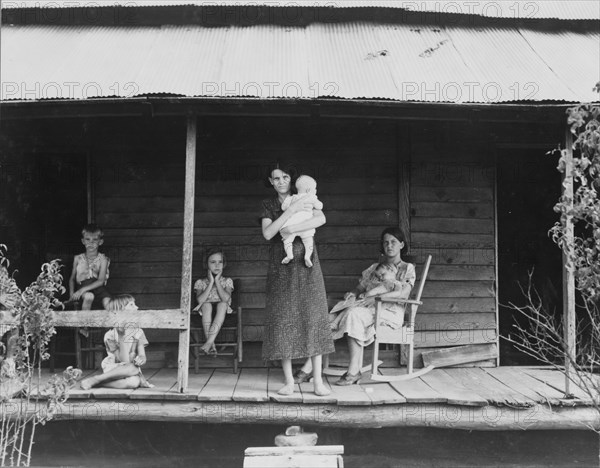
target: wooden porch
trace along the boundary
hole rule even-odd
[[[565,398],[565,378],[558,370],[539,367],[486,367],[436,369],[421,377],[408,381],[389,383],[370,381],[367,376],[357,385],[342,387],[334,385],[335,377],[326,377],[326,383],[332,390],[331,396],[319,397],[312,392],[312,383],[299,384],[291,397],[276,394],[284,379],[280,368],[244,368],[237,375],[226,369],[202,369],[199,374],[190,374],[187,391],[180,393],[177,387],[177,369],[148,369],[144,374],[155,387],[124,390],[93,388],[89,390],[73,389],[67,402],[57,411],[56,419],[69,419],[190,422],[197,423],[299,424],[303,425],[365,428],[388,427],[432,427],[471,430],[508,430],[587,429],[600,427],[600,418],[594,403],[583,389],[571,384],[574,398]],[[10,400],[4,407],[6,411],[16,410],[19,400]],[[381,369],[385,373],[401,372],[401,369]],[[42,376],[42,382],[46,381],[50,374],[46,369]],[[86,371],[84,377],[100,371]]]

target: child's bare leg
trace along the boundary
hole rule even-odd
[[[322,378],[322,355],[315,355],[317,356],[312,356],[311,361],[312,359],[313,375],[314,393],[319,396],[328,396],[331,392],[324,384]]]
[[[93,293],[88,291],[84,293],[81,297],[82,301],[82,310],[91,310],[91,307],[93,303],[95,297]]]
[[[81,309],[84,310],[91,310],[93,302],[95,297],[93,293],[89,291],[84,293],[81,297],[82,302]],[[87,327],[83,327],[79,329],[79,333],[85,337],[87,338],[89,335],[89,331]]]
[[[86,390],[96,386],[107,386],[106,384],[115,380],[126,379],[130,377],[136,377],[138,380],[138,387],[139,385],[139,368],[130,362],[116,367],[105,373],[87,378],[80,382],[81,388]],[[136,387],[112,387],[115,388],[138,388]]]
[[[213,307],[212,303],[203,303],[200,308],[201,312],[202,322],[205,340],[207,340],[209,335],[210,328],[212,323],[212,311]],[[205,346],[199,347],[203,352],[208,353],[208,349],[205,349]]]
[[[303,237],[302,240],[303,243],[305,248],[305,254],[304,258],[306,266],[309,268],[313,266],[311,259],[314,247],[314,240],[312,236],[310,237]]]
[[[217,310],[213,321],[209,328],[209,330],[206,343],[202,347],[202,349],[206,349],[206,352],[210,351],[214,347],[214,343],[223,323],[228,306],[228,304],[224,302],[218,302],[217,305]]]
[[[277,394],[285,395],[289,395],[293,394],[294,390],[294,379],[292,371],[292,359],[282,359],[281,361],[284,374],[285,382],[284,386],[278,390]]]
[[[104,309],[107,309],[108,303],[110,302],[110,298],[108,297],[106,297],[102,299],[102,304]]]
[[[282,260],[282,264],[288,264],[292,259],[293,261],[293,243],[295,236],[290,236],[289,238],[285,239],[284,240],[284,248],[286,255],[286,257]]]
[[[117,389],[135,389],[141,387],[141,381],[140,377],[136,375],[137,376],[126,377],[128,378],[119,379],[111,381],[103,382],[102,387]]]

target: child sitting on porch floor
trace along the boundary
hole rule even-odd
[[[101,228],[94,224],[88,224],[81,231],[82,236],[81,241],[87,251],[74,257],[73,269],[69,280],[70,302],[82,302],[81,306],[82,310],[91,310],[92,305],[106,309],[107,304],[111,296],[105,286],[108,279],[109,271],[108,273],[109,260],[105,255],[99,252],[99,248],[103,243],[103,232]]]
[[[292,215],[282,226],[280,231],[286,227],[301,223],[313,217],[313,209],[319,210],[323,210],[323,203],[317,198],[316,181],[311,177],[306,175],[302,175],[297,179],[295,184],[298,194],[287,197],[283,202],[281,206],[282,210],[286,211],[292,203],[301,200],[306,204],[312,205],[311,211],[300,211]],[[282,264],[288,264],[293,258],[293,241],[298,235],[304,244],[305,252],[304,260],[307,267],[313,267],[311,258],[314,248],[314,239],[315,229],[310,229],[305,231],[295,232],[287,236],[282,236],[286,257],[282,260]]]
[[[233,311],[231,307],[231,297],[234,287],[232,279],[223,276],[223,271],[226,265],[226,259],[223,250],[213,249],[207,253],[207,278],[202,278],[197,280],[194,286],[198,305],[194,310],[199,312],[202,318],[202,323],[206,341],[200,348],[205,354],[216,354],[215,340],[222,326],[226,313],[230,315]],[[213,319],[213,312],[216,308],[216,312]]]
[[[90,377],[81,381],[81,388],[85,390],[97,386],[120,389],[134,389],[140,387],[152,387],[143,376],[141,368],[146,362],[145,348],[148,342],[142,329],[136,327],[134,322],[129,322],[109,330],[104,337],[104,342],[108,356],[103,360],[101,366],[104,374]],[[107,304],[107,310],[112,311],[126,310],[133,311],[139,310],[133,297],[127,294],[123,294],[110,299]]]

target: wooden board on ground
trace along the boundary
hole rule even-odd
[[[525,408],[536,405],[536,401],[524,396],[497,380],[480,368],[458,368],[450,370],[443,370],[446,374],[457,382],[469,388],[488,401],[488,403],[495,405]]]
[[[368,380],[360,384],[371,401],[371,405],[392,404],[403,404],[407,402],[406,398],[397,391],[389,383],[381,382],[377,382],[370,380]]]
[[[326,396],[319,396],[314,393],[314,386],[313,382],[304,382],[299,385],[302,395],[302,402],[305,404],[335,404],[337,401],[335,397],[333,396],[333,392]],[[325,387],[331,391],[331,387],[329,383],[325,377],[323,377],[323,383]]]
[[[389,382],[389,385],[402,395],[406,400],[407,403],[447,403],[447,398],[421,380],[420,378],[417,378],[405,381]],[[406,374],[406,369],[380,369],[383,375],[391,375]]]
[[[333,468],[343,467],[343,462],[342,455],[344,452],[344,446],[304,446],[300,447],[251,447],[246,449],[243,468],[273,468],[310,466],[314,467]]]
[[[478,394],[454,380],[442,369],[435,369],[421,377],[423,381],[436,390],[447,399],[448,404],[471,406],[486,406],[488,402]]]
[[[177,384],[177,369],[160,369],[152,375],[145,374],[146,379],[155,387],[149,388],[139,388],[133,391],[128,397],[132,399],[165,399],[165,395]]]
[[[268,379],[268,369],[264,368],[258,369],[242,369],[233,394],[233,401],[262,402],[268,401],[268,393],[267,389]]]
[[[302,403],[302,394],[299,385],[295,385],[295,389],[293,395],[280,395],[276,392],[284,385],[284,377],[282,369],[276,368],[270,368],[269,370],[267,390],[269,400],[275,401],[281,403]]]
[[[486,369],[485,371],[510,387],[532,399],[537,395],[535,401],[539,403],[546,403],[557,406],[565,395],[552,387],[545,384],[523,372],[520,367],[512,367],[508,368],[498,367],[500,368]]]
[[[199,394],[211,377],[213,373],[214,369],[200,369],[198,374],[193,373],[188,375],[188,386],[185,392],[181,393],[178,390],[177,386],[172,387],[166,394],[165,399],[170,400],[191,400],[196,401]]]
[[[371,400],[364,390],[361,385],[357,385],[339,386],[334,383],[340,378],[333,376],[324,376],[328,381],[332,392],[331,396],[336,400],[338,405],[343,406],[371,406]]]
[[[128,398],[135,389],[120,389],[101,387],[95,387],[91,389],[91,398],[98,399],[121,399]]]
[[[234,374],[229,370],[215,369],[210,379],[197,396],[198,401],[231,401],[240,374]]]
[[[522,368],[523,372],[553,388],[563,394],[564,399],[566,396],[565,376],[561,371],[554,369],[540,369]],[[569,389],[571,393],[577,400],[570,400],[573,404],[588,405],[592,403],[592,397],[584,390],[583,390],[572,381],[570,383]]]
[[[461,346],[425,352],[421,354],[424,366],[434,365],[437,368],[474,362],[497,358],[497,351],[496,344],[492,344],[470,345]]]

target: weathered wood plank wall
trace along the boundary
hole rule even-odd
[[[274,193],[261,184],[266,167],[280,156],[297,162],[300,169],[316,177],[328,222],[316,234],[328,293],[332,299],[354,287],[361,271],[378,258],[378,239],[382,228],[399,223],[399,180],[408,175],[412,239],[411,253],[420,261],[431,252],[434,261],[424,293],[425,303],[417,317],[417,349],[424,349],[496,341],[493,149],[488,141],[489,131],[474,130],[463,123],[418,122],[409,125],[382,120],[339,120],[295,118],[238,118],[217,117],[199,119],[195,223],[194,280],[204,275],[203,256],[208,246],[223,245],[228,256],[227,274],[240,279],[245,317],[244,339],[259,344],[262,334],[267,246],[261,234],[258,218],[261,200]],[[60,158],[60,152],[90,152],[93,165],[95,219],[106,231],[104,250],[112,259],[109,286],[113,292],[134,294],[142,308],[150,309],[179,307],[180,292],[186,119],[123,117],[85,120],[61,120],[20,127],[22,134],[12,133],[10,151],[20,154],[51,149]],[[176,333],[151,331],[150,341],[176,341]],[[78,233],[73,233],[73,243],[68,249],[78,251]]]
[[[421,351],[438,347],[497,342],[495,275],[494,170],[493,148],[488,141],[488,136],[460,123],[432,124],[411,127],[411,226],[412,252],[421,261],[428,253],[434,257],[424,292],[424,304],[419,310],[416,326],[416,359],[419,364]],[[476,363],[480,365],[492,365],[493,361]]]
[[[435,257],[424,295],[426,302],[417,318],[417,345],[423,349],[496,341],[494,270],[493,172],[486,151],[464,130],[459,137],[460,125],[447,124],[429,131],[423,126],[411,126],[411,160],[404,153],[406,146],[397,144],[397,124],[384,121],[343,121],[254,118],[219,118],[199,120],[199,154],[196,192],[194,280],[204,275],[203,254],[211,246],[222,245],[228,256],[226,274],[240,279],[245,326],[244,337],[246,341],[261,341],[262,335],[267,246],[259,230],[260,201],[274,193],[261,183],[267,166],[278,157],[297,162],[300,170],[317,178],[319,195],[325,205],[327,225],[318,230],[317,241],[328,294],[333,299],[354,287],[362,269],[378,259],[378,236],[385,226],[398,224],[398,180],[403,171],[409,171],[412,239],[411,253],[420,261],[430,252]],[[96,170],[96,219],[107,231],[106,251],[112,255],[111,290],[133,293],[143,308],[175,307],[179,301],[183,200],[183,122],[154,120],[116,126],[104,125],[96,136],[95,152]],[[158,339],[169,339],[164,332]]]

